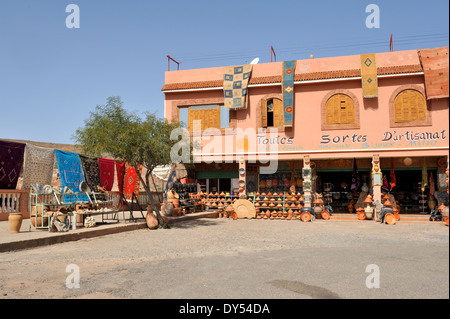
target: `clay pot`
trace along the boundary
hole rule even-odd
[[[42,214],[38,214],[37,216],[30,216],[30,221],[33,227],[48,227],[49,216],[48,216],[44,214],[44,217],[42,217]]]
[[[157,218],[153,212],[149,211],[147,211],[146,220],[147,225],[149,229],[156,229],[157,225],[158,227],[158,222]]]
[[[325,210],[324,209],[321,213],[321,215],[322,219],[327,220],[329,220],[331,217],[329,212]]]
[[[9,213],[9,217],[8,217],[10,232],[13,233],[19,233],[21,225],[22,225],[23,217],[22,213]]]

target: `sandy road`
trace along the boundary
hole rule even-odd
[[[399,224],[392,226],[368,222],[357,223],[320,221],[305,223],[299,221],[261,220],[200,219],[174,225],[170,230],[141,230],[20,251],[0,254],[0,298],[6,299],[29,298],[177,298],[354,298],[449,298],[449,228],[436,224]],[[371,264],[378,265],[380,272],[380,288],[367,289],[366,280],[370,273],[366,272],[366,267]],[[70,288],[66,284],[75,282],[73,270],[66,271],[68,265],[75,265],[79,271],[79,288]]]

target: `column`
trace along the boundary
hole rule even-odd
[[[241,157],[239,161],[239,197],[246,197],[246,162],[244,157]]]
[[[373,197],[374,211],[374,220],[377,220],[377,216],[379,212],[377,210],[375,204],[377,200],[380,204],[382,203],[381,198],[381,189],[383,177],[382,176],[380,164],[380,159],[379,154],[373,154],[372,165],[372,169],[371,173],[372,179]]]
[[[312,201],[312,172],[310,164],[310,159],[309,155],[305,155],[307,156],[304,156],[303,165],[302,175],[303,181],[304,203],[304,207],[312,207],[311,203]]]

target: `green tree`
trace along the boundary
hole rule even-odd
[[[90,112],[90,116],[85,122],[84,127],[77,129],[73,138],[83,149],[86,154],[93,156],[111,157],[117,160],[127,162],[134,166],[144,188],[156,213],[160,227],[165,225],[159,210],[160,206],[156,205],[150,185],[150,180],[154,168],[160,165],[166,165],[171,163],[171,149],[178,141],[170,139],[173,130],[179,127],[178,123],[173,124],[159,118],[153,113],[144,113],[143,119],[135,113],[129,112],[123,107],[123,103],[120,97],[108,97],[106,105],[96,106],[95,112]],[[146,170],[144,176],[140,175],[138,167],[141,163]]]

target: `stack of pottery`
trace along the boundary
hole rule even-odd
[[[371,195],[368,195],[364,201],[363,203],[366,204],[366,208],[364,210],[365,214],[367,219],[372,219],[373,217],[373,207],[371,207],[371,206],[373,202]]]
[[[178,193],[173,190],[171,190],[167,192],[167,200],[168,202],[172,202],[175,208],[179,208],[179,197]]]

